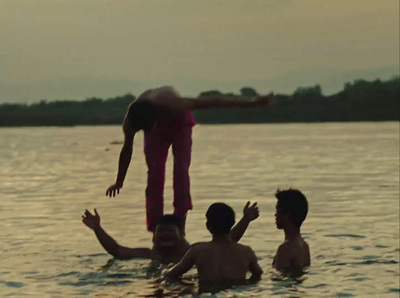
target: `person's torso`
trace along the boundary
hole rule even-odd
[[[290,240],[286,240],[284,244],[286,246],[287,254],[290,259],[289,266],[291,268],[299,268],[306,267],[310,265],[310,258],[309,247],[307,243],[301,238],[297,238],[299,239]],[[276,257],[275,255],[273,262],[273,266],[275,265],[275,261]]]
[[[199,278],[201,282],[224,281],[244,281],[249,267],[249,263],[248,250],[245,246],[235,243],[227,245],[223,245],[212,243],[206,243],[208,244],[203,244],[196,258],[196,264],[199,274]]]
[[[138,100],[146,100],[151,102],[157,107],[158,113],[157,119],[156,130],[158,129],[175,127],[184,126],[195,126],[195,121],[191,111],[181,112],[174,112],[170,107],[174,104],[173,101],[177,100],[181,97],[178,91],[172,87],[168,86],[164,86],[162,87],[147,90],[141,94],[138,98]]]

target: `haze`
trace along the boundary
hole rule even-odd
[[[0,102],[31,102],[43,99],[84,99],[92,96],[111,97],[128,93],[136,94],[145,88],[166,84],[173,84],[186,95],[197,96],[199,92],[214,89],[236,92],[243,86],[252,86],[262,93],[270,91],[290,93],[297,87],[321,84],[325,95],[341,89],[343,82],[363,77],[367,79],[388,78],[399,73],[399,2],[394,0],[245,0],[241,1],[231,0],[125,0],[113,1],[95,0],[2,0],[0,4]]]

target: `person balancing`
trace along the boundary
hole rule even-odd
[[[134,136],[139,131],[144,130],[144,150],[148,171],[146,194],[146,207],[147,227],[148,231],[154,231],[156,221],[164,215],[164,198],[165,166],[169,149],[172,145],[172,151],[174,158],[173,180],[174,196],[173,202],[174,210],[173,214],[181,218],[184,227],[188,210],[192,210],[192,202],[190,192],[189,168],[191,163],[192,131],[195,122],[191,110],[202,109],[236,107],[266,107],[274,104],[274,93],[264,96],[260,96],[249,99],[234,97],[214,96],[194,98],[182,97],[175,88],[167,86],[146,90],[133,102],[129,106],[123,122],[124,142],[120,153],[117,177],[115,183],[108,187],[105,196],[115,197],[123,186],[126,174],[132,157]]]

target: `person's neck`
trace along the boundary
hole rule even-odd
[[[231,238],[230,233],[229,234],[221,235],[213,235],[212,238],[212,242],[219,243],[229,243],[233,242]]]
[[[285,228],[284,227],[285,240],[289,240],[294,239],[300,237],[301,237],[300,227],[294,226],[295,225],[291,225]]]

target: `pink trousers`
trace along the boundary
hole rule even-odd
[[[165,167],[169,149],[172,144],[172,151],[174,158],[173,180],[174,196],[173,204],[174,208],[174,214],[180,217],[184,217],[188,210],[192,210],[192,204],[190,192],[190,187],[189,170],[191,159],[192,135],[192,125],[183,125],[174,127],[160,128],[151,133],[145,133],[144,151],[148,168],[148,179],[146,191],[146,206],[147,228],[150,231],[154,229],[155,222],[163,215],[164,209],[164,197]]]

